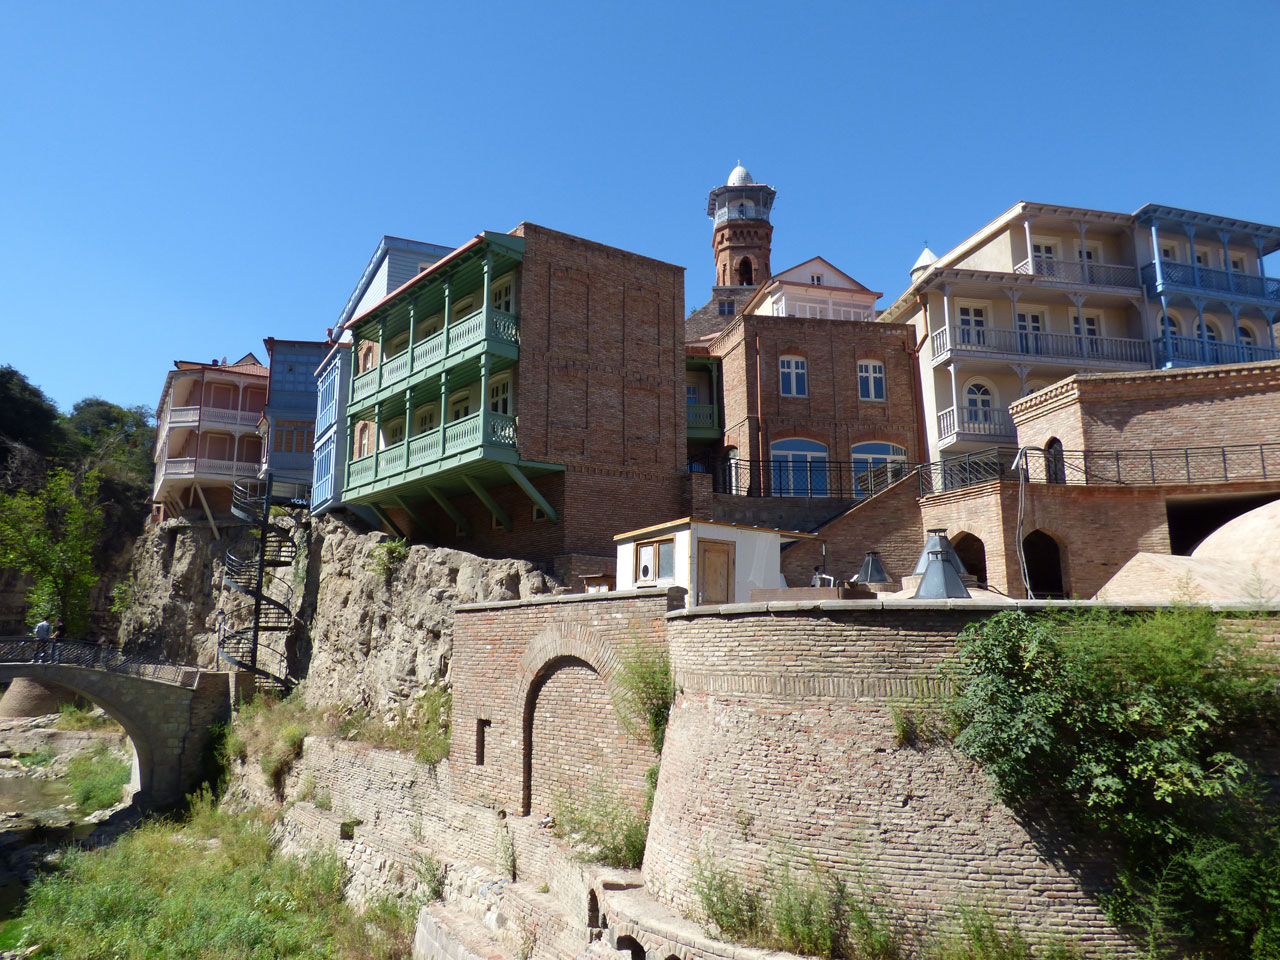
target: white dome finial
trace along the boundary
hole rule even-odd
[[[739,162],[731,172],[727,181],[727,186],[740,186],[753,184],[754,182],[749,171]]]

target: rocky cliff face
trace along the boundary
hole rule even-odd
[[[357,706],[388,712],[446,676],[454,606],[465,602],[524,598],[564,588],[526,561],[484,559],[461,551],[422,545],[410,547],[400,561],[382,545],[390,540],[384,533],[362,533],[335,517],[311,518],[300,512],[272,520],[291,531],[299,553],[294,567],[276,568],[275,596],[292,593],[291,606],[299,619],[289,637],[298,671],[304,677],[303,694],[310,703]],[[223,557],[228,546],[239,556],[252,556],[256,531],[246,526],[220,526],[221,539],[215,540],[207,525],[171,520],[147,530],[136,542],[129,576],[133,600],[122,618],[118,640],[129,649],[141,646],[162,651],[171,659],[213,667],[217,662],[217,630],[220,617],[230,630],[249,624],[253,601],[223,585]]]
[[[414,697],[446,674],[452,639],[453,608],[459,603],[523,598],[564,589],[527,561],[484,559],[462,551],[413,545],[401,562],[387,565],[384,533],[359,534],[340,520],[326,517],[315,520],[311,530],[311,560],[301,614],[309,626],[310,660],[303,692],[309,703],[342,704],[385,710]]]

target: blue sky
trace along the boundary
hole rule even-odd
[[[1280,2],[854,3],[383,3],[0,3],[0,359],[21,369],[65,408],[86,395],[154,407],[172,360],[264,354],[262,337],[320,338],[336,318],[383,233],[448,244],[529,220],[688,267],[686,310],[706,301],[713,274],[705,196],[739,160],[776,189],[774,270],[820,254],[892,301],[925,239],[940,253],[1021,199],[1130,211],[1150,201],[1280,224],[1273,75]]]

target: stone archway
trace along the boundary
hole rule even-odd
[[[231,687],[228,674],[192,670],[192,686],[147,679],[131,674],[65,664],[24,662],[20,663],[0,663],[0,682],[24,677],[58,685],[97,704],[123,728],[134,751],[134,771],[132,781],[137,805],[164,807],[178,803],[198,783],[210,724],[230,717]]]

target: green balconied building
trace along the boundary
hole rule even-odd
[[[353,336],[353,362],[346,409],[348,453],[343,499],[372,508],[389,530],[482,553],[550,561],[562,575],[612,568],[612,528],[592,513],[593,504],[642,496],[653,498],[655,522],[677,514],[684,470],[685,412],[678,402],[685,368],[677,331],[683,309],[681,269],[525,223],[509,234],[484,232],[435,263],[347,325]]]

